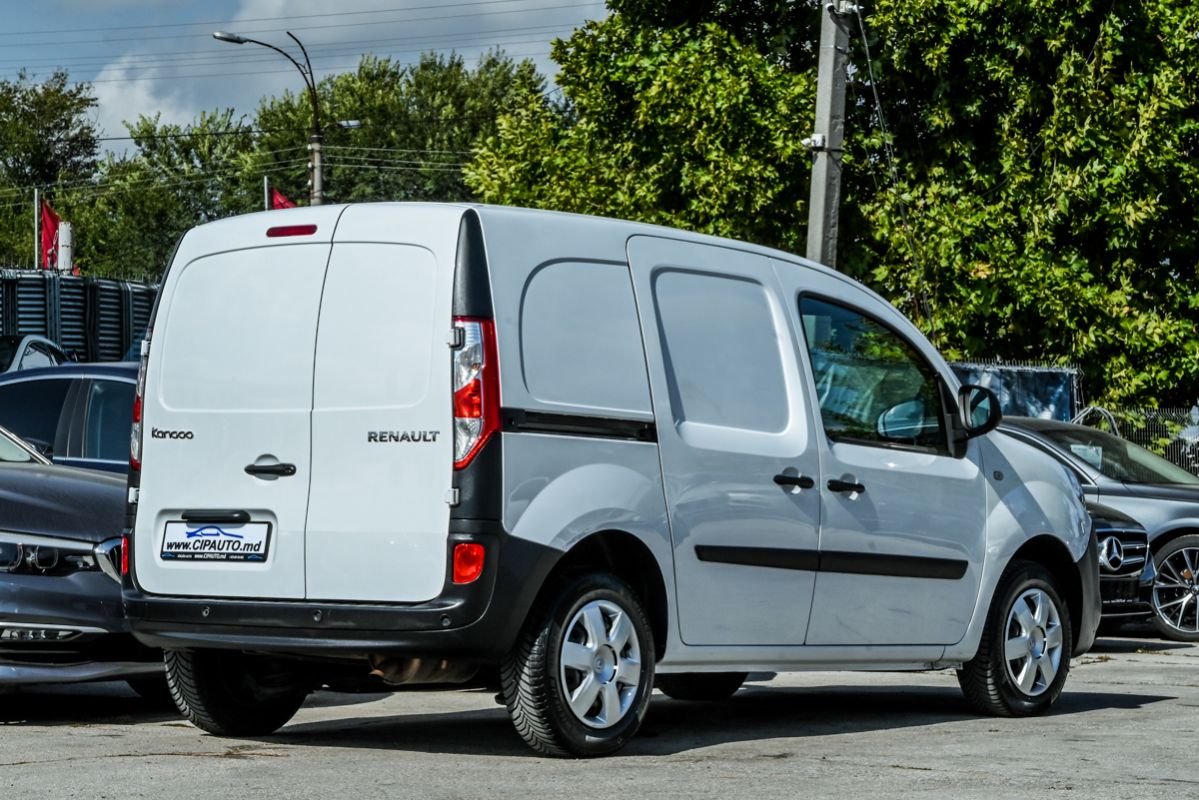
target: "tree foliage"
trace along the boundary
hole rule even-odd
[[[1199,8],[1187,0],[1146,0],[1140,3],[972,0],[877,0],[864,19],[874,64],[867,64],[857,17],[850,16],[852,76],[847,128],[839,266],[880,291],[916,319],[948,356],[1078,363],[1090,396],[1111,403],[1187,403],[1199,393],[1199,245]],[[578,31],[555,48],[565,100],[561,111],[530,95],[523,109],[501,120],[499,133],[482,148],[469,179],[487,200],[592,211],[710,231],[799,250],[810,165],[797,146],[811,127],[814,50],[822,4],[793,0],[706,0],[685,5],[656,0],[611,0],[615,15]],[[893,183],[871,90],[881,95],[896,157]]]
[[[58,213],[75,225],[76,260],[84,275],[138,279],[157,279],[178,238],[191,226],[231,215],[263,210],[263,177],[295,201],[305,204],[308,196],[308,141],[313,121],[307,95],[292,93],[263,100],[254,117],[239,118],[230,110],[203,112],[190,125],[166,124],[156,115],[125,123],[133,144],[127,153],[98,160],[95,133],[88,116],[95,103],[88,86],[68,86],[66,73],[57,73],[45,83],[0,84],[0,121],[53,117],[55,128],[30,129],[29,141],[73,144],[48,151],[54,157],[44,169],[23,135],[0,139],[0,254],[5,266],[32,264],[32,189],[37,185]],[[356,70],[328,77],[318,85],[324,120],[326,202],[370,200],[474,200],[463,181],[462,167],[477,139],[495,132],[497,114],[510,107],[517,89],[540,92],[545,86],[529,61],[519,63],[493,52],[469,69],[461,57],[428,55],[412,66],[365,56]],[[5,125],[4,132],[23,131],[19,124]],[[345,128],[337,122],[355,120],[359,127]]]
[[[633,27],[618,15],[579,28],[568,42],[555,43],[554,58],[563,66],[557,80],[570,103],[555,105],[534,87],[525,87],[522,107],[501,119],[499,131],[481,147],[467,174],[469,185],[489,201],[630,218],[791,247],[802,241],[807,189],[807,152],[800,142],[809,124],[793,111],[810,104],[814,89],[813,76],[787,71],[710,23],[693,30]]]

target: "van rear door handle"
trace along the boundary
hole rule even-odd
[[[282,477],[292,476],[296,474],[296,465],[289,463],[279,463],[275,464],[251,464],[246,466],[244,471],[248,474],[256,476],[263,475]]]
[[[795,475],[779,474],[774,476],[773,481],[780,486],[794,486],[803,489],[812,489],[815,485],[815,481],[810,477],[802,475]]]
[[[187,523],[235,524],[244,524],[250,522],[251,517],[247,511],[241,510],[215,509],[190,509],[182,511],[181,518]]]
[[[866,487],[860,483],[850,482],[837,479],[830,479],[827,484],[828,489],[833,492],[842,493],[865,493]]]

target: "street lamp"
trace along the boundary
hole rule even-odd
[[[266,47],[286,57],[300,72],[307,88],[312,108],[313,129],[309,139],[309,149],[311,156],[309,167],[311,172],[310,185],[310,205],[321,205],[323,198],[322,150],[322,128],[317,89],[310,61],[304,46],[294,34],[287,32],[288,36],[298,45],[304,57],[304,64],[300,63],[291,55],[284,50],[271,44],[232,33],[219,31],[212,34],[215,40],[239,45],[248,43]]]

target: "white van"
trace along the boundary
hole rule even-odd
[[[915,327],[885,301],[848,278],[783,252],[659,227],[567,214],[472,205],[370,204],[254,214],[198,227],[185,235],[167,272],[143,355],[133,439],[125,600],[138,639],[164,649],[172,692],[184,713],[206,732],[263,735],[284,725],[316,687],[422,683],[497,686],[522,738],[545,755],[612,753],[635,735],[655,686],[674,698],[717,699],[733,694],[749,672],[815,669],[912,670],[955,668],[968,699],[984,712],[1007,715],[1042,713],[1058,698],[1073,655],[1092,645],[1099,611],[1096,546],[1078,486],[1056,462],[998,433],[998,402],[985,388],[963,387]]]

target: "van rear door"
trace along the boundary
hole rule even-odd
[[[339,221],[324,290],[317,337],[312,426],[313,465],[307,529],[307,595],[308,599],[386,602],[420,602],[439,595],[445,583],[453,456],[450,331],[454,261],[462,212],[461,208],[380,204],[349,207]]]
[[[252,215],[195,229],[185,238],[165,282],[152,336],[143,406],[142,473],[133,545],[137,581],[146,592],[156,594],[298,599],[304,596],[304,532],[309,483],[312,382],[317,316],[338,208]]]

